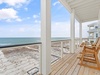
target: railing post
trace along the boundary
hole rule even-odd
[[[75,43],[74,50],[77,48],[76,43],[77,43],[75,38]]]
[[[63,42],[61,40],[61,58],[63,58]]]
[[[77,50],[79,46],[78,42],[78,38],[77,40]]]
[[[39,61],[40,59],[39,64],[40,68],[39,69],[39,74],[42,74],[42,44],[39,44]]]
[[[71,40],[69,40],[69,50],[71,54]]]
[[[80,40],[78,38],[78,47],[80,47]]]

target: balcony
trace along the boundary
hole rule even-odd
[[[91,29],[87,32],[89,33],[93,33],[98,31],[98,29]]]
[[[0,75],[30,75],[39,73],[41,69],[40,67],[41,65],[41,43],[35,43],[31,44],[26,44],[20,45],[6,46],[0,47]],[[61,73],[63,73],[61,72],[65,70],[63,69],[67,69],[68,71],[69,71],[69,70],[72,66],[74,67],[73,63],[75,62],[78,54],[80,50],[79,47],[79,41],[80,40],[76,39],[75,44],[76,49],[74,54],[70,53],[70,40],[64,40],[52,41],[52,43],[51,48],[52,46],[51,55],[51,59],[52,57],[51,63],[52,69],[51,73],[52,71],[51,75],[55,75],[56,72],[57,74],[57,75]],[[68,66],[68,70],[67,68],[68,64],[69,63],[70,63],[69,68]],[[88,39],[84,39],[82,40],[86,40]],[[78,64],[79,59],[77,62]],[[63,66],[66,65],[65,67]]]
[[[53,44],[51,45],[51,0],[41,0],[41,43],[30,44],[22,45],[18,45],[2,47],[0,49],[0,75],[34,75],[38,73],[42,74],[43,75],[67,75],[65,74],[70,75],[91,75],[100,75],[100,71],[98,71],[94,69],[81,66],[78,65],[79,60],[77,58],[78,55],[81,50],[78,46],[79,46],[79,40],[75,40],[75,18],[79,23],[79,30],[80,44],[82,41],[82,23],[92,21],[98,20],[99,24],[100,22],[100,9],[99,4],[100,6],[100,0],[59,0],[65,8],[66,9],[68,10],[71,15],[70,24],[70,40],[65,40],[58,41],[52,42]],[[36,45],[34,48],[33,45]],[[91,63],[87,63],[85,64],[89,64]],[[90,64],[93,65],[95,64]],[[56,42],[56,44],[54,43]],[[66,28],[67,30],[67,27]],[[24,46],[26,47],[23,47]]]

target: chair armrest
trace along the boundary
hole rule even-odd
[[[95,46],[85,46],[85,48],[90,49],[95,49]]]
[[[84,42],[83,41],[80,45],[80,47],[86,46],[86,43]]]

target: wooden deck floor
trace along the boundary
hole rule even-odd
[[[77,58],[79,54],[79,51],[75,52],[77,53],[71,54],[66,54],[66,56],[65,56],[61,59],[57,61],[57,62],[52,65],[51,70],[51,74],[49,75],[100,75],[100,71],[95,69],[90,68],[82,66],[81,67],[78,63],[81,61],[78,59]],[[89,64],[88,62],[87,64]],[[93,63],[92,65],[94,65]]]

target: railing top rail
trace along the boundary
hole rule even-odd
[[[70,39],[65,39],[67,40],[56,40],[50,42],[55,42],[66,41],[70,41]]]
[[[32,45],[39,44],[43,44],[41,42],[38,42],[34,43],[23,44],[11,45],[4,46],[0,46],[0,48],[5,48],[16,47],[21,46]],[[60,40],[52,41],[50,42],[54,42],[67,41],[71,39],[69,39],[65,40]]]
[[[21,46],[32,45],[39,44],[43,44],[41,42],[38,42],[34,43],[23,44],[11,45],[4,46],[0,46],[0,48],[5,48],[16,47]],[[67,40],[63,39],[65,40],[60,40],[50,41],[53,42],[57,42],[66,41],[70,41],[72,39],[65,39]],[[76,38],[77,41],[79,38]],[[85,39],[89,39],[87,38],[82,38]]]
[[[32,45],[37,44],[41,44],[41,42],[36,42],[38,43],[33,43],[23,44],[11,45],[4,46],[0,46],[0,48],[5,48],[14,47],[21,46]]]

